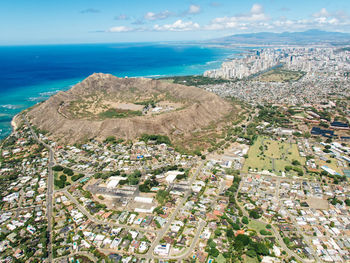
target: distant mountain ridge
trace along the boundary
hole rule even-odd
[[[313,29],[302,32],[285,32],[281,33],[265,32],[254,33],[244,34],[237,34],[216,39],[211,41],[218,43],[247,44],[257,44],[261,45],[278,44],[314,44],[318,43],[331,44],[338,44],[342,43],[346,44],[350,44],[350,33],[332,32],[325,31]]]

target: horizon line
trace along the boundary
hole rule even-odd
[[[26,43],[20,44],[1,44],[0,42],[0,47],[10,47],[33,46],[50,46],[73,45],[86,45],[109,44],[124,44],[157,43],[170,43],[175,42],[173,43],[179,42],[184,43],[203,42],[223,38],[230,36],[245,35],[253,34],[270,33],[274,34],[293,33],[303,33],[311,31],[316,31],[329,33],[333,33],[350,34],[350,32],[340,31],[328,31],[315,28],[313,29],[309,29],[302,31],[285,31],[281,32],[265,31],[253,32],[239,33],[227,34],[223,36],[219,36],[215,38],[212,38],[204,40],[168,40],[150,41],[144,40],[146,41],[125,41],[113,42],[115,41],[107,42],[104,41],[100,42],[79,42],[53,43],[47,42],[49,43],[32,43],[24,44]],[[245,44],[243,43],[236,43],[239,44]]]

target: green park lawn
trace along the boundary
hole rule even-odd
[[[250,220],[248,225],[248,229],[250,229],[255,230],[258,234],[260,231],[261,230],[266,230],[266,225],[263,223],[256,221]]]
[[[258,171],[266,170],[273,171],[280,175],[284,169],[285,166],[290,166],[293,160],[299,161],[302,165],[305,164],[305,158],[300,156],[298,149],[296,144],[291,144],[286,142],[276,141],[269,139],[265,137],[259,136],[255,143],[250,148],[248,153],[248,157],[245,161],[243,169],[244,172],[248,172],[249,167],[253,169],[258,169]]]
[[[220,263],[226,263],[226,261],[225,257],[221,254],[219,254],[219,255],[215,260],[215,262]]]
[[[256,258],[252,258],[248,256],[247,255],[244,259],[244,263],[258,263],[259,262]]]

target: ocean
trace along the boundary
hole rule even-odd
[[[225,48],[211,47],[201,45],[140,43],[126,44],[96,44],[62,45],[18,46],[0,46],[0,140],[11,133],[11,120],[15,114],[41,101],[45,100],[60,90],[67,90],[73,85],[95,72],[110,73],[119,77],[135,77],[139,76],[148,77],[153,77],[202,74],[205,70],[218,68],[225,59],[239,53],[239,49],[234,50]]]

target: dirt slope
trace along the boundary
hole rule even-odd
[[[30,110],[27,115],[33,124],[42,130],[48,131],[50,136],[55,140],[67,143],[73,143],[92,138],[103,139],[112,134],[118,138],[133,139],[144,133],[151,134],[164,134],[172,137],[181,134],[185,136],[222,118],[232,110],[232,106],[227,102],[216,95],[195,87],[191,87],[142,78],[118,78],[110,74],[95,73],[65,92],[60,92]],[[120,118],[97,118],[98,113],[87,114],[85,108],[91,106],[91,102],[100,110],[107,110],[105,101],[120,103],[137,103],[147,101],[153,99],[159,103],[163,101],[179,104],[183,106],[168,112]],[[83,112],[84,114],[77,115],[77,111]]]

